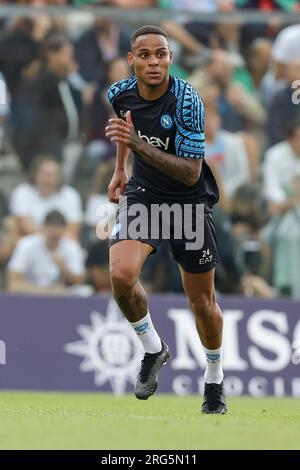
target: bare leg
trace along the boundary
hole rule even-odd
[[[188,298],[190,306],[195,316],[197,330],[205,351],[207,362],[207,366],[204,375],[205,384],[204,391],[204,397],[202,407],[202,413],[209,414],[226,414],[227,408],[224,393],[223,375],[222,366],[222,335],[223,323],[221,310],[216,302],[215,296],[214,277],[215,269],[205,273],[194,274],[188,273],[181,269],[184,288]]]
[[[135,331],[141,342],[145,351],[145,355],[142,361],[140,373],[138,375],[134,391],[135,395],[138,399],[145,400],[155,393],[158,382],[158,373],[161,367],[169,360],[170,356],[169,348],[160,338],[152,322],[151,317],[147,307],[147,297],[145,292],[138,279],[143,265],[146,259],[153,249],[150,245],[134,240],[122,240],[110,248],[110,272],[114,296],[121,310]]]
[[[136,240],[123,240],[111,246],[110,251],[110,274],[114,297],[124,315],[130,323],[134,323],[146,316],[148,310],[147,305],[147,297],[146,293],[138,279],[143,265],[148,256],[153,250],[152,246]]]
[[[222,342],[223,319],[221,311],[216,301],[215,294],[214,279],[215,269],[205,273],[193,274],[185,272],[182,268],[180,268],[184,289],[189,301],[190,306],[195,316],[196,326],[199,336],[203,345],[207,348],[212,350],[217,349],[221,346]]]

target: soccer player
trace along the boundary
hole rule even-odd
[[[159,228],[159,237],[153,235],[151,229],[152,206],[159,204],[170,207],[175,203],[181,208],[192,207],[192,226],[196,228],[200,212],[195,209],[200,205],[205,206],[202,221],[204,242],[200,248],[187,246],[187,238],[184,234],[179,240],[175,232],[180,220],[177,213],[170,223],[170,244],[174,258],[179,265],[184,289],[195,318],[197,330],[206,354],[207,366],[204,377],[205,381],[204,399],[201,412],[211,414],[224,414],[227,410],[224,395],[222,363],[222,315],[215,297],[214,275],[218,256],[213,222],[211,212],[219,197],[217,185],[204,157],[204,111],[202,102],[197,93],[187,82],[169,75],[169,68],[172,62],[172,54],[166,32],[155,26],[144,26],[134,32],[128,60],[135,73],[131,79],[119,81],[111,86],[108,93],[109,99],[118,117],[110,119],[106,131],[107,137],[118,144],[115,171],[108,189],[110,202],[119,202],[118,218],[110,239],[110,273],[114,296],[121,310],[138,335],[145,349],[145,353],[135,387],[135,394],[138,399],[146,399],[156,391],[159,369],[170,359],[169,347],[161,339],[154,326],[147,305],[147,296],[139,280],[141,269],[148,256],[157,250],[162,241],[163,222]],[[149,218],[143,224],[141,237],[133,236],[129,229],[130,222],[134,220],[130,210],[137,204],[148,209]],[[133,175],[128,182],[126,166],[130,151],[134,155]],[[148,235],[144,235],[144,228],[149,228]]]

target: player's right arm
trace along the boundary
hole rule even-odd
[[[128,177],[126,169],[127,165],[128,158],[130,153],[130,149],[126,145],[121,143],[117,143],[117,150],[116,157],[115,170],[111,181],[108,187],[108,193],[109,201],[115,203],[119,203],[119,197],[124,194],[125,188],[128,181]]]
[[[111,181],[108,187],[108,193],[109,201],[115,203],[119,203],[119,197],[124,194],[125,188],[128,181],[127,171],[126,170],[128,158],[131,151],[128,146],[122,143],[117,143],[117,150],[116,155],[115,170]],[[134,85],[136,82],[136,78],[132,78],[127,80],[121,80],[111,85],[108,91],[108,99],[118,117],[120,117],[119,109],[116,101],[118,96],[127,89]]]

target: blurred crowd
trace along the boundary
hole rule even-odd
[[[98,234],[105,232],[107,218],[112,217],[116,208],[107,201],[107,188],[114,169],[115,146],[106,139],[104,129],[113,112],[106,98],[109,84],[132,75],[126,59],[133,27],[112,18],[95,16],[91,13],[50,16],[38,8],[37,13],[27,17],[1,17],[0,22],[0,242],[1,288],[14,292],[58,294],[76,292],[83,295],[110,290],[108,266],[108,241]],[[298,10],[300,2],[291,0],[117,0],[88,2],[80,1],[34,1],[1,2],[38,5],[94,4],[122,7],[158,7],[171,9],[170,19],[161,21],[160,25],[168,32],[175,59],[171,73],[189,81],[198,91],[204,102],[206,110],[206,158],[219,184],[221,199],[214,213],[221,261],[217,268],[217,288],[220,293],[240,294],[269,298],[286,295],[300,299],[300,104],[300,24],[287,25],[272,17],[265,23],[248,24],[242,15],[232,15],[232,22],[220,23],[214,17],[208,22],[198,22],[189,11],[232,11],[236,9]],[[165,243],[155,257],[150,257],[144,269],[143,280],[148,290],[155,292],[182,292],[180,277]],[[184,10],[188,13],[184,16],[175,11]]]
[[[168,8],[174,10],[206,12],[228,11],[236,9],[257,9],[267,11],[279,10],[288,11],[296,11],[300,9],[299,0],[0,0],[0,4],[7,4],[30,5],[36,6],[51,5],[82,5],[87,4],[105,6],[112,6],[120,8],[144,8],[148,7],[157,8]]]

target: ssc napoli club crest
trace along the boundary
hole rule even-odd
[[[161,126],[166,129],[171,129],[173,125],[173,120],[170,114],[165,114],[161,116],[160,121]]]

